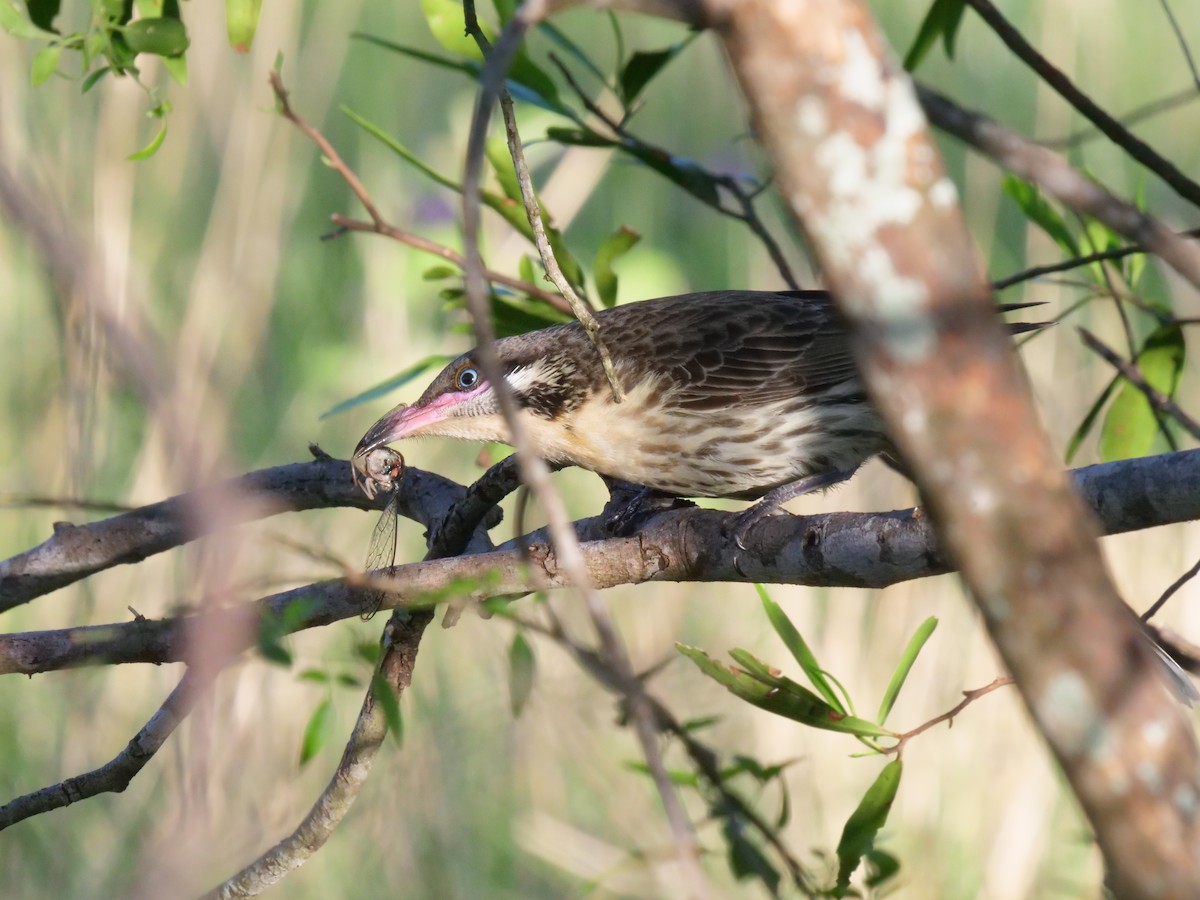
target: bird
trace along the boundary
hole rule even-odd
[[[560,324],[494,342],[503,375],[533,446],[547,462],[578,466],[661,495],[682,498],[726,498],[760,501],[740,516],[735,537],[741,549],[751,526],[792,498],[841,483],[877,454],[903,471],[896,449],[857,375],[848,329],[828,292],[723,290],[679,295],[629,303],[594,313],[625,399],[616,403],[598,354],[579,322]],[[386,444],[420,435],[511,443],[511,433],[474,350],[449,362],[413,405],[401,404],[380,418],[357,443],[356,460]],[[1014,332],[1039,326],[1013,322]]]

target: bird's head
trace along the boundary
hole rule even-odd
[[[510,431],[501,414],[495,390],[485,377],[475,355],[469,352],[449,363],[435,378],[416,402],[410,405],[401,404],[379,419],[360,440],[355,452],[356,457],[390,443],[414,436],[444,436],[470,440],[511,442]],[[536,344],[530,335],[498,341],[496,347],[504,379],[519,408],[543,419],[555,419],[583,401],[589,379],[579,369],[572,354],[540,337],[548,332],[538,332]]]

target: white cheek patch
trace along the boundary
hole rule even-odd
[[[505,375],[505,380],[509,387],[510,391],[516,394],[525,393],[531,384],[537,381],[539,367],[533,366],[522,366]]]

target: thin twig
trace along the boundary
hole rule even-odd
[[[212,681],[212,676],[198,676],[195,667],[189,667],[180,682],[150,719],[115,757],[99,768],[16,798],[0,807],[0,830],[33,816],[108,792],[122,792],[155,754],[175,729],[191,711],[199,697]]]
[[[354,219],[334,213],[329,219],[343,231],[380,234],[424,252],[435,255],[463,270],[465,266],[465,258],[455,250],[423,237],[385,223],[381,225]],[[547,303],[560,312],[571,313],[570,305],[559,295],[541,288],[527,281],[486,268],[483,275],[490,282],[507,286]]]
[[[1033,70],[1058,94],[1133,158],[1158,176],[1180,196],[1200,207],[1200,185],[1143,141],[1139,139],[1076,86],[1065,74],[1046,59],[1003,15],[990,0],[966,0],[1011,51]]]
[[[897,743],[893,746],[881,749],[885,755],[891,755],[902,756],[903,750],[908,741],[917,736],[944,722],[948,722],[952,726],[954,718],[975,701],[997,689],[1012,684],[1014,680],[1011,676],[999,676],[986,686],[977,689],[963,691],[964,699],[948,711],[899,736]]]
[[[1200,249],[1184,241],[1156,219],[1117,197],[1073,167],[1059,154],[1033,142],[978,113],[967,110],[927,87],[917,84],[916,88],[922,108],[932,124],[970,144],[1005,168],[1037,185],[1048,194],[1071,208],[1090,215],[1133,242],[1143,245],[1159,256],[1195,286],[1200,287]]]
[[[690,894],[700,896],[706,892],[694,834],[667,774],[656,745],[652,714],[619,638],[592,583],[578,542],[561,497],[550,481],[547,465],[538,456],[503,378],[494,345],[494,335],[487,312],[479,247],[480,187],[485,140],[492,108],[503,88],[505,75],[526,31],[545,14],[544,0],[526,0],[503,30],[485,59],[478,98],[469,135],[466,169],[463,180],[464,234],[468,265],[466,275],[467,296],[477,340],[480,364],[494,389],[501,412],[510,428],[524,483],[535,493],[548,519],[556,554],[556,563],[580,593],[598,634],[600,645],[627,683],[635,729],[663,802]],[[473,2],[464,2],[468,32],[479,32]]]
[[[1162,393],[1147,382],[1138,368],[1121,357],[1100,341],[1085,328],[1076,328],[1087,346],[1099,355],[1120,372],[1122,376],[1140,390],[1154,408],[1171,417],[1182,427],[1197,440],[1200,441],[1200,424],[1185,412],[1169,397]]]
[[[787,285],[794,290],[799,290],[800,286],[776,241],[760,220],[754,206],[754,198],[760,190],[748,194],[733,175],[718,175],[705,170],[704,175],[723,187],[736,198],[742,211],[728,209],[719,202],[708,205],[718,213],[744,223],[761,242]],[[670,159],[671,155],[664,149],[643,140],[628,130],[623,123],[614,119],[587,94],[568,68],[555,54],[551,53],[550,58],[586,109],[606,125],[620,140],[611,142],[614,147],[637,147],[640,155],[647,155]]]
[[[343,231],[377,233],[427,253],[435,255],[451,263],[461,270],[465,268],[465,257],[450,248],[392,225],[383,217],[373,199],[362,182],[320,130],[310,124],[294,110],[278,71],[272,70],[269,77],[271,85],[280,106],[280,113],[318,147],[332,169],[340,175],[366,210],[371,220],[367,223],[337,214],[331,215],[331,221]],[[571,308],[562,298],[525,281],[490,270],[485,270],[484,275],[491,282],[503,284],[547,302],[562,312],[570,312]]]
[[[432,617],[432,610],[412,611],[396,608],[385,627],[382,639],[383,652],[364,697],[357,720],[334,774],[306,816],[288,836],[205,896],[207,900],[232,900],[256,895],[305,863],[321,847],[344,818],[364,786],[374,759],[389,730],[386,698],[380,696],[380,691],[391,691],[395,703],[411,684],[420,640]],[[491,468],[448,510],[440,528],[429,528],[429,548],[425,561],[456,556],[466,550],[471,537],[486,520],[492,509],[517,484],[511,477],[511,466],[505,461]]]
[[[1195,86],[1200,90],[1200,75],[1185,36],[1167,0],[1159,0],[1161,6],[1177,39],[1184,56]]]
[[[1121,118],[1121,121],[1127,128],[1160,114],[1197,100],[1200,96],[1196,88],[1189,88],[1140,106]],[[1039,143],[1051,148],[1063,150],[1072,148],[1100,137],[1102,133],[1093,127],[1089,127],[1058,138],[1040,139]]]
[[[810,881],[802,866],[779,836],[778,830],[765,821],[749,804],[728,787],[721,772],[716,751],[695,738],[659,699],[647,692],[646,697],[653,708],[658,730],[670,734],[678,739],[697,770],[725,805],[749,822],[780,856],[797,886],[804,890],[810,887]],[[630,698],[621,692],[619,675],[612,668],[608,660],[571,637],[548,604],[544,608],[553,623],[549,626],[509,613],[505,615],[516,624],[550,639],[569,652],[583,671],[604,688],[620,695],[627,703]],[[643,673],[638,680],[643,684],[648,678],[650,673]]]
[[[547,276],[567,301],[574,316],[580,323],[599,356],[615,403],[622,402],[624,395],[607,346],[600,333],[600,328],[589,305],[579,297],[562,271],[546,234],[543,219],[523,150],[522,142],[517,126],[513,101],[506,87],[501,83],[498,90],[498,97],[505,126],[507,144],[536,248]],[[486,57],[492,51],[489,42],[476,22],[472,10],[468,12],[467,33],[473,37]]]
[[[1141,616],[1142,622],[1148,622],[1179,589],[1200,572],[1200,559],[1194,565],[1175,580]]]
[[[1151,254],[1155,251],[1140,245],[1132,245],[1071,258],[1055,263],[1029,268],[992,282],[992,290],[999,291],[1024,282],[1045,276],[1075,269],[1098,262],[1115,261],[1139,254]],[[1196,238],[1200,237],[1200,228],[1175,233],[1179,238],[1187,237]]]

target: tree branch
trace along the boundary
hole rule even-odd
[[[1180,196],[1195,205],[1200,207],[1200,184],[1188,177],[1172,163],[1132,133],[1085,94],[1062,72],[1037,51],[989,0],[966,0],[1011,51],[1024,62],[1056,92],[1132,158],[1157,175]]]
[[[585,567],[597,589],[649,581],[772,583],[875,588],[952,571],[952,565],[937,540],[929,518],[916,509],[879,513],[835,513],[767,518],[752,534],[749,549],[740,553],[727,534],[731,513],[692,508],[660,513],[633,537],[606,538],[601,518],[574,523],[584,542],[580,549]],[[376,600],[374,592],[344,580],[320,582],[270,596],[247,605],[190,616],[0,635],[0,674],[33,674],[84,665],[182,661],[188,628],[203,627],[204,616],[228,617],[231,632],[246,635],[241,649],[249,649],[264,618],[280,619],[292,604],[305,612],[294,623],[294,631],[317,627],[356,616]],[[1200,448],[1166,455],[1107,463],[1073,471],[1074,485],[1107,535],[1200,519]],[[376,574],[369,587],[388,586],[396,592],[383,606],[422,606],[452,581],[479,586],[465,598],[476,603],[493,596],[564,587],[568,582],[555,556],[545,546],[545,531],[537,531],[520,542],[533,541],[534,567],[517,541],[486,553],[402,565]]]

